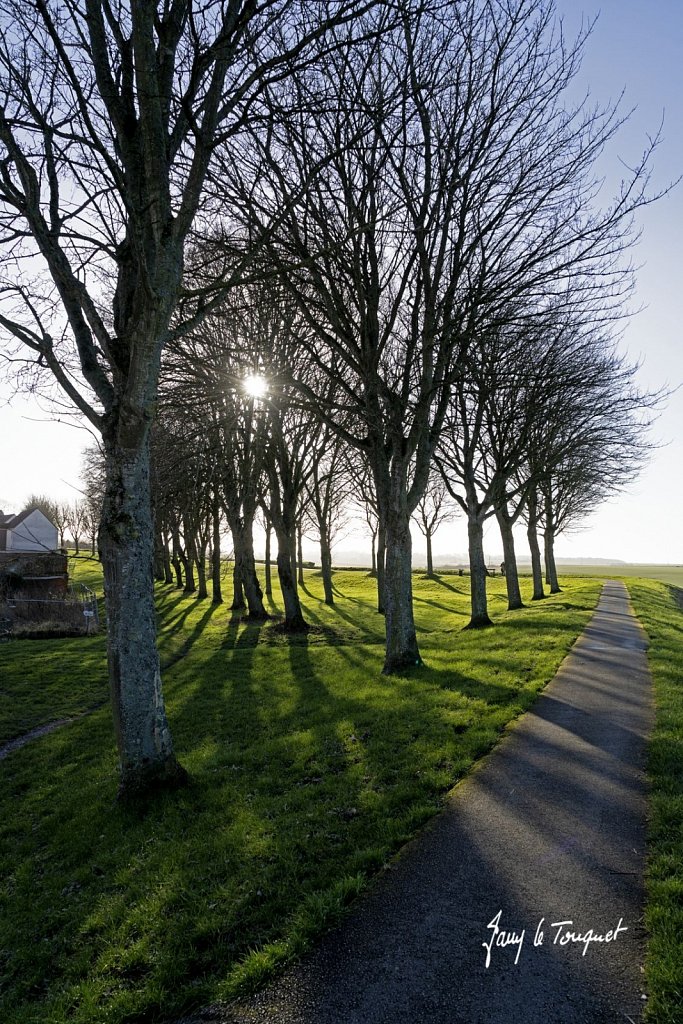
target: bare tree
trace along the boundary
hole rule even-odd
[[[80,538],[86,526],[87,514],[87,506],[84,500],[78,500],[65,505],[65,525],[69,532],[74,543],[75,551],[76,556],[80,554]]]
[[[97,539],[106,484],[103,453],[98,446],[94,445],[84,449],[80,477],[82,486],[83,500],[86,508],[84,528],[89,540],[91,557],[96,557],[97,551]]]
[[[353,457],[349,448],[349,471],[356,496],[356,503],[361,509],[371,537],[371,575],[377,579],[377,611],[384,614],[383,591],[385,564],[385,530],[380,519],[373,476],[372,472],[362,451],[357,451]]]
[[[350,484],[345,441],[326,424],[320,432],[313,454],[311,472],[306,484],[311,513],[319,536],[321,556],[321,572],[323,583],[325,604],[334,605],[334,594],[332,576],[332,549],[335,539],[346,524],[345,509],[349,498]]]
[[[432,550],[432,540],[439,527],[443,524],[453,520],[457,514],[455,509],[448,500],[448,492],[442,477],[434,472],[430,478],[427,488],[424,494],[418,503],[413,518],[426,540],[427,556],[427,577],[434,577],[434,570]]]

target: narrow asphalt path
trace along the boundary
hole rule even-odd
[[[639,1020],[642,1011],[644,936],[642,920],[647,798],[644,770],[646,741],[653,717],[650,676],[645,655],[646,642],[621,583],[607,582],[591,622],[535,705],[467,779],[455,788],[445,810],[404,851],[337,929],[327,934],[313,952],[260,994],[236,1004],[209,1008],[185,1021],[227,1024],[419,1024],[614,1024]],[[605,941],[587,941],[589,931]]]

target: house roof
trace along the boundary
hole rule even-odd
[[[18,514],[11,514],[5,518],[5,520],[2,525],[7,529],[13,529],[29,516],[36,509],[30,508]]]
[[[0,514],[0,526],[4,529],[14,529],[34,512],[38,511],[53,527],[54,524],[41,510],[35,507],[31,507],[17,514]]]

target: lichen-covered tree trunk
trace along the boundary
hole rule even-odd
[[[105,443],[106,465],[106,487],[99,533],[99,549],[103,567],[108,630],[108,660],[112,707],[121,768],[120,796],[135,796],[158,784],[181,784],[187,776],[175,758],[162,695],[159,659],[156,642],[156,621],[153,581],[154,534],[150,501],[149,460],[148,439],[144,434],[123,448],[118,442]]]
[[[523,604],[521,595],[512,524],[510,517],[502,508],[496,511],[496,516],[501,534],[503,546],[506,586],[508,601],[508,610],[523,608]]]
[[[470,575],[471,601],[471,617],[466,629],[485,627],[492,625],[487,606],[487,574],[483,546],[483,521],[478,511],[470,510],[468,514],[468,540]]]

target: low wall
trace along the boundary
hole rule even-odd
[[[31,597],[50,593],[63,593],[68,587],[68,567],[67,556],[60,553],[26,552],[0,552],[0,590],[27,591]]]

